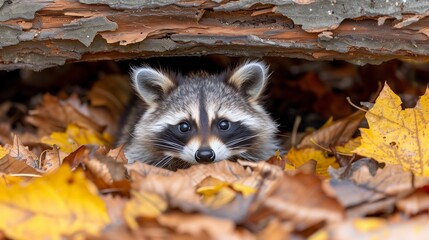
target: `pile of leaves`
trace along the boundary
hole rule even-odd
[[[429,208],[429,92],[422,96],[414,108],[402,109],[400,98],[385,84],[374,104],[363,102],[363,107],[355,113],[335,121],[329,121],[321,128],[305,136],[285,154],[273,153],[273,157],[263,162],[224,161],[213,164],[195,166],[174,172],[140,163],[128,164],[122,146],[111,149],[118,116],[127,101],[128,86],[124,76],[110,76],[96,83],[84,100],[76,95],[66,96],[44,95],[37,107],[28,112],[25,121],[35,126],[33,133],[25,131],[11,133],[11,123],[2,118],[0,140],[5,143],[0,148],[0,239],[54,239],[73,238],[110,239],[181,238],[188,237],[202,239],[286,239],[295,237],[315,240],[330,239],[363,239],[406,238],[412,235],[414,239],[425,239],[429,232],[425,225],[429,219],[427,212]],[[367,127],[360,128],[360,137],[355,137],[361,122],[367,122]],[[12,107],[3,103],[0,110],[5,112]]]

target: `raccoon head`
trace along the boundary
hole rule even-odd
[[[136,91],[147,106],[145,111],[135,126],[131,143],[126,149],[126,154],[131,162],[138,160],[162,167],[173,168],[186,167],[193,164],[214,162],[237,157],[253,161],[264,160],[273,155],[278,146],[274,136],[277,130],[276,125],[258,103],[267,81],[268,75],[268,69],[266,65],[260,62],[247,62],[233,70],[216,75],[199,72],[188,75],[172,74],[145,67],[133,69],[132,77]]]

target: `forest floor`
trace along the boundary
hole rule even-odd
[[[358,66],[342,62],[316,62],[279,58],[266,58],[272,73],[264,103],[279,126],[283,148],[266,161],[256,162],[240,161],[236,162],[222,161],[214,164],[198,165],[175,172],[140,163],[129,164],[123,152],[123,146],[114,146],[120,116],[132,92],[129,82],[129,69],[144,61],[78,63],[36,72],[24,70],[0,73],[0,239],[59,239],[66,238],[117,239],[182,239],[186,238],[231,239],[404,239],[427,239],[429,228],[425,227],[429,219],[429,95],[426,91],[429,80],[429,65],[392,61],[379,65]],[[213,56],[203,59],[193,58],[151,59],[147,63],[155,67],[166,66],[169,70],[188,72],[200,67],[214,73],[238,60],[220,56]]]

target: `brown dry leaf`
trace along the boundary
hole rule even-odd
[[[83,145],[64,159],[64,163],[70,164],[73,170],[81,166],[89,180],[90,179],[97,187],[100,191],[106,193],[110,192],[121,193],[125,195],[129,195],[130,183],[126,178],[126,167],[112,158],[99,153],[100,152],[106,152],[103,150],[99,151],[96,146],[86,145],[88,146]]]
[[[128,161],[124,153],[124,145],[121,145],[114,149],[109,150],[105,155],[114,159],[116,162],[124,164],[128,164]]]
[[[169,201],[169,207],[176,207],[186,212],[195,211],[225,218],[231,219],[237,222],[243,221],[250,210],[250,206],[255,201],[256,197],[263,199],[269,192],[274,191],[274,186],[283,174],[281,169],[272,165],[265,163],[254,163],[246,162],[247,166],[244,167],[238,163],[227,161],[222,161],[213,164],[205,165],[195,165],[188,169],[175,172],[168,171],[164,169],[158,169],[152,166],[147,166],[140,164],[145,172],[143,175],[131,170],[131,176],[133,188],[138,191],[144,191],[150,193],[154,193]],[[237,194],[237,190],[233,190],[235,196],[232,200],[218,208],[212,208],[203,204],[201,197],[197,192],[197,186],[207,177],[217,179],[232,187],[233,186],[241,191],[240,186],[247,186],[244,188],[253,188],[258,190],[258,195],[254,194],[246,198],[241,194]]]
[[[391,209],[397,200],[397,198],[410,193],[416,188],[422,187],[429,184],[429,178],[418,176],[414,176],[414,178],[410,172],[404,172],[400,165],[386,165],[383,169],[379,169],[374,177],[370,177],[362,178],[362,180],[366,179],[366,182],[355,183],[349,180],[347,181],[330,180],[329,184],[334,189],[336,197],[341,204],[345,207],[349,207],[347,214],[349,216],[363,216]],[[386,200],[383,202],[378,202],[384,199]],[[360,168],[365,169],[365,165]]]
[[[281,219],[286,219],[292,222],[297,226],[304,228],[310,227],[325,221],[330,222],[337,222],[343,219],[344,211],[340,204],[336,200],[325,193],[322,188],[322,180],[314,175],[299,173],[293,176],[284,175],[282,179],[278,181],[277,187],[271,195],[262,200],[262,205],[274,212],[274,215]]]
[[[131,88],[129,82],[129,75],[107,75],[100,78],[92,87],[88,95],[92,106],[100,107],[107,107],[112,115],[117,119],[121,114],[123,110],[129,99]]]
[[[79,105],[74,103],[76,101],[67,102],[59,99],[49,94],[44,94],[42,103],[33,110],[29,110],[29,116],[25,119],[30,123],[38,128],[39,134],[41,136],[45,136],[50,134],[53,132],[61,132],[65,130],[69,124],[78,124],[83,127],[87,129],[91,129],[98,132],[102,132],[104,127],[93,120],[92,120],[91,116],[86,115],[78,110],[72,105]],[[76,95],[71,97],[77,99]]]
[[[74,170],[80,166],[84,162],[85,158],[88,158],[88,155],[93,153],[94,152],[96,147],[95,146],[87,145],[82,145],[63,159],[63,163],[70,165],[73,170]]]
[[[102,228],[104,228],[110,221],[108,217],[104,203],[98,196],[95,187],[85,179],[83,172],[78,172],[72,173],[69,167],[64,164],[56,173],[40,178],[34,180],[25,185],[16,184],[8,187],[0,184],[0,230],[4,232],[7,237],[17,239],[58,239],[75,234],[89,234],[97,236]]]
[[[425,212],[429,210],[429,196],[428,192],[423,189],[419,189],[410,195],[404,198],[397,201],[396,205],[399,210],[404,212],[408,215],[414,215],[420,212]]]
[[[239,164],[233,162],[227,161],[222,161],[212,164],[205,164],[195,165],[187,169],[176,171],[180,174],[188,176],[192,180],[195,185],[199,183],[207,177],[210,176],[218,179],[225,182],[236,182],[244,178],[251,176],[251,172],[246,170]]]
[[[8,174],[31,175],[39,176],[41,173],[37,171],[33,168],[28,165],[23,161],[22,161],[10,156],[11,155],[7,155],[1,158],[0,159],[0,172]]]
[[[52,149],[48,150],[46,150],[41,154],[40,165],[41,163],[40,168],[43,173],[52,173],[62,165],[63,161],[68,155],[67,153],[60,151],[58,147],[55,144]]]
[[[321,128],[303,138],[300,143],[297,147],[299,149],[305,147],[315,147],[315,144],[328,148],[332,146],[339,146],[343,145],[350,140],[352,136],[356,131],[363,119],[366,114],[360,111],[352,114],[347,117],[337,120],[325,125]]]
[[[39,158],[25,146],[24,146],[19,138],[15,135],[13,141],[13,145],[8,145],[7,143],[4,147],[8,152],[8,154],[12,157],[16,158],[16,159],[25,161],[29,166],[34,166],[32,167],[36,168]]]
[[[366,112],[366,118],[368,122],[369,128],[360,128],[362,137],[361,144],[354,152],[360,155],[373,158],[378,161],[388,164],[401,164],[405,170],[409,170],[418,175],[429,176],[429,89],[427,89],[425,94],[421,96],[415,107],[402,110],[400,97],[397,96],[386,83],[372,108]]]
[[[376,174],[378,170],[383,168],[386,165],[369,158],[362,158],[358,160],[351,163],[344,167],[337,169],[332,168],[328,169],[330,176],[334,179],[347,180],[351,180],[356,183],[363,183],[367,182],[373,178]]]
[[[261,232],[257,234],[257,239],[261,239],[279,240],[290,239],[290,234],[293,230],[293,225],[287,222],[282,222],[278,219],[274,219],[269,222],[269,223]]]
[[[199,195],[195,192],[195,185],[189,177],[184,175],[172,172],[172,175],[157,175],[155,170],[146,175],[142,175],[135,171],[130,172],[133,190],[159,195],[163,199],[169,202],[169,207],[177,207],[181,208],[185,211],[192,211],[200,209],[202,206]],[[137,164],[135,162],[131,165]]]
[[[116,181],[126,180],[126,170],[125,166],[121,163],[116,162],[113,158],[94,153],[92,157],[88,161],[86,157],[84,162],[88,169],[94,173],[97,177],[101,179],[108,184],[111,184]]]
[[[170,170],[157,167],[147,164],[140,162],[133,162],[135,163],[125,165],[126,168],[133,181],[137,181],[143,177],[146,177],[150,175],[170,176],[174,174],[175,174],[175,172]]]
[[[176,232],[180,234],[186,234],[192,238],[197,239],[229,239],[233,240],[246,239],[255,239],[248,231],[242,230],[237,230],[235,224],[231,220],[223,219],[216,218],[208,216],[196,214],[187,214],[176,212],[171,213],[162,215],[157,218],[158,222],[162,225],[172,229]]]

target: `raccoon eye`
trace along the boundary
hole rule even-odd
[[[187,122],[182,122],[180,123],[179,123],[178,127],[179,131],[185,133],[183,132],[187,132],[190,131],[191,127],[190,126]]]
[[[224,120],[220,120],[218,124],[219,128],[222,130],[228,130],[230,127],[230,122],[228,120],[222,119]]]

